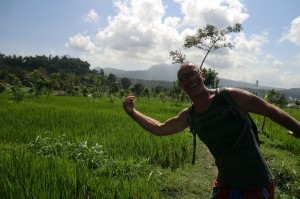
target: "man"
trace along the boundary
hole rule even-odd
[[[189,127],[191,121],[195,125],[197,133],[200,139],[207,145],[215,159],[218,170],[218,177],[215,182],[214,192],[212,194],[211,198],[274,198],[274,188],[273,177],[264,159],[261,154],[254,137],[249,129],[245,127],[243,120],[240,116],[232,111],[228,110],[226,104],[215,89],[209,89],[204,85],[205,75],[199,70],[198,66],[192,63],[186,63],[181,65],[177,75],[180,88],[183,89],[193,102],[192,111],[185,109],[181,111],[178,115],[171,118],[162,123],[141,113],[134,108],[134,95],[127,96],[123,103],[124,111],[142,127],[149,132],[159,136],[172,134],[180,132]],[[241,111],[254,113],[268,117],[277,123],[290,130],[289,134],[295,137],[299,137],[300,133],[300,123],[283,111],[260,98],[244,90],[236,88],[226,88],[227,93],[237,105]],[[190,122],[188,118],[192,118]]]

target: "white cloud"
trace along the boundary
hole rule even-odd
[[[288,75],[283,76],[282,67],[284,63],[278,60],[273,60],[274,56],[270,54],[263,51],[263,46],[269,43],[270,41],[266,32],[265,32],[260,35],[254,34],[247,38],[245,34],[241,32],[233,39],[235,44],[233,49],[229,51],[229,55],[223,56],[217,55],[218,59],[219,67],[217,63],[211,66],[215,67],[218,72],[220,77],[223,78],[249,82],[255,84],[256,80],[260,81],[260,85],[265,85],[281,87],[291,87],[291,82],[284,80]],[[295,82],[297,78],[297,74],[289,74],[291,79],[295,80]],[[222,67],[222,64],[228,66],[226,67]],[[210,55],[211,59],[213,57]]]
[[[182,44],[182,37],[176,28],[180,24],[180,19],[177,17],[169,17],[164,19],[165,12],[163,4],[160,0],[134,0],[123,2],[119,1],[114,4],[119,11],[117,15],[109,18],[109,22],[108,26],[98,32],[96,37],[97,45],[105,46],[105,51],[103,51],[111,56],[115,54],[119,56],[114,58],[117,59],[121,62],[131,61],[149,66],[156,63],[166,62],[170,61],[168,55],[170,50],[180,47]]]
[[[244,12],[245,8],[239,1],[235,0],[229,1],[225,4],[221,1],[207,1],[203,2],[201,1],[179,0],[175,1],[181,6],[184,18],[182,19],[177,16],[173,16],[165,17],[165,7],[160,0],[132,0],[130,1],[116,1],[114,4],[118,11],[117,15],[108,17],[108,26],[100,30],[96,36],[97,45],[103,47],[103,57],[111,57],[114,61],[120,63],[125,62],[133,62],[149,66],[158,63],[165,62],[170,63],[169,52],[176,49],[182,49],[184,39],[187,35],[194,34],[194,30],[206,24],[214,24],[225,26],[232,25],[235,23],[241,23],[249,16]],[[187,51],[190,53],[190,60],[201,61],[203,52],[198,49],[194,48]],[[188,13],[186,9],[190,9]],[[207,10],[211,10],[208,14]],[[114,54],[116,55],[113,59]]]
[[[279,83],[275,84],[279,87],[288,87],[292,88],[296,86],[294,85],[300,85],[300,82],[299,73],[296,74],[292,72],[288,71],[287,72],[279,73],[279,79],[278,77],[279,82],[278,80]]]
[[[300,53],[299,53],[296,58],[295,64],[299,66],[300,66]]]
[[[234,71],[238,68],[244,68],[249,70],[253,70],[253,67],[257,65],[261,65],[261,58],[264,54],[262,47],[264,44],[269,42],[266,34],[258,35],[253,34],[249,38],[249,40],[243,32],[241,32],[235,36],[237,37],[232,38],[228,37],[227,40],[234,44],[234,48],[232,50],[228,49],[223,49],[226,53],[221,54],[217,54],[214,52],[209,55],[207,63],[210,63],[213,68],[218,70],[221,69],[225,69],[230,71]]]
[[[273,65],[277,67],[285,65],[284,64],[284,63],[278,60],[274,60],[273,63]]]
[[[177,28],[181,20],[179,17],[167,17],[164,21],[164,23],[165,25],[170,27]]]
[[[84,18],[84,20],[88,22],[92,22],[97,23],[99,20],[99,16],[97,12],[93,9],[91,9],[86,15]]]
[[[259,35],[255,34],[251,35],[249,40],[247,40],[246,35],[242,32],[234,39],[235,47],[236,51],[240,51],[244,54],[250,54],[250,53],[256,56],[262,54],[262,52],[261,48],[263,45],[264,44],[269,42],[267,35]]]
[[[203,27],[207,24],[213,24],[219,28],[223,28],[236,23],[242,23],[249,17],[243,4],[237,0],[217,0],[213,1],[207,0],[200,1],[184,0],[175,0],[181,8],[182,13],[182,17],[166,15],[166,6],[163,5],[161,0],[119,0],[114,2],[116,10],[116,15],[108,17],[107,26],[100,29],[93,39],[95,43],[91,43],[91,37],[78,34],[69,39],[68,46],[81,51],[86,52],[80,57],[89,62],[92,67],[113,67],[128,70],[134,70],[145,69],[153,65],[160,63],[171,63],[169,56],[169,52],[176,49],[181,50],[187,54],[187,58],[191,61],[201,64],[206,52],[195,48],[187,49],[183,49],[184,38],[188,35],[195,34],[196,29]],[[292,80],[295,75],[286,73],[283,77],[279,70],[285,67],[280,67],[283,63],[278,60],[274,60],[274,56],[263,51],[264,45],[269,43],[268,32],[246,36],[244,32],[237,33],[239,34],[228,35],[227,39],[234,44],[234,49],[223,48],[209,54],[205,62],[204,67],[209,67],[216,70],[222,78],[246,81],[255,83],[257,79],[263,86],[267,82],[271,82],[272,85],[287,85],[288,81],[283,84],[284,78],[289,76]]]
[[[66,46],[74,49],[79,51],[90,52],[94,52],[96,48],[95,47],[95,46],[91,41],[89,36],[84,36],[80,34],[77,34],[76,36],[70,37],[68,43],[66,43]]]
[[[297,45],[298,46],[300,46],[300,16],[298,17],[291,22],[291,27],[288,33],[284,35],[283,36],[280,41],[284,41],[287,40]]]
[[[268,59],[274,58],[273,57],[273,55],[268,53],[269,54],[266,54],[265,58]]]
[[[207,0],[196,1],[194,0],[173,0],[181,5],[181,11],[184,16],[184,22],[188,25],[192,25],[195,27],[202,27],[208,24],[213,24],[219,28],[224,28],[229,25],[233,25],[236,23],[242,23],[250,16],[244,12],[246,9],[242,3],[238,0],[226,0],[228,1],[220,0],[213,0],[215,1]]]

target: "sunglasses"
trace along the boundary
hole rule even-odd
[[[181,75],[178,79],[180,82],[184,82],[188,80],[189,78],[193,78],[197,75],[201,73],[200,72],[199,70],[192,70],[192,71],[186,74]]]

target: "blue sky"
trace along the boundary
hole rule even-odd
[[[72,57],[78,57],[89,62],[92,68],[97,67],[110,67],[127,70],[142,70],[161,63],[172,64],[168,54],[172,50],[182,50],[190,61],[200,64],[204,56],[204,51],[194,48],[187,50],[182,48],[185,36],[193,34],[196,29],[205,27],[206,24],[212,24],[219,28],[223,28],[236,23],[242,23],[243,29],[240,33],[228,35],[227,41],[231,41],[235,44],[233,49],[223,49],[210,53],[203,67],[215,69],[221,78],[245,81],[255,83],[257,79],[260,85],[287,88],[300,88],[300,4],[298,0],[203,0],[199,1],[187,0],[83,0],[0,0],[0,53],[7,55],[33,56],[38,55],[68,55]]]

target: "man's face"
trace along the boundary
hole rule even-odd
[[[180,68],[177,75],[179,83],[179,86],[191,97],[197,94],[202,91],[203,85],[203,78],[204,78],[203,74],[196,65],[190,64],[189,64]]]

